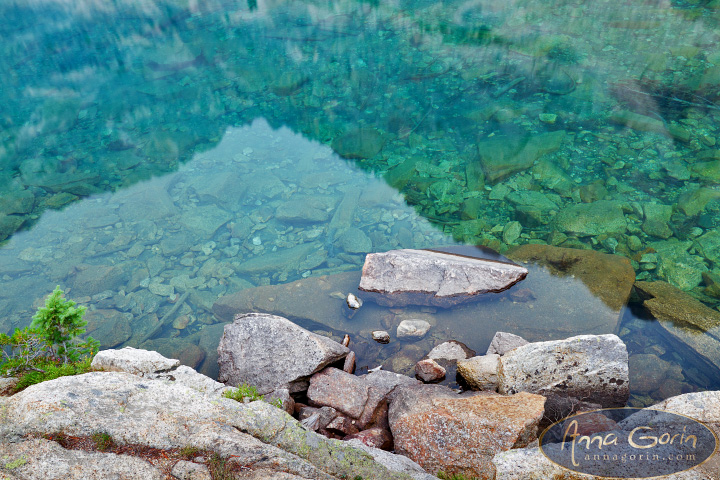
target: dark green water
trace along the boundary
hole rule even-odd
[[[720,231],[720,151],[718,147],[720,63],[717,3],[641,2],[397,2],[80,1],[5,1],[0,8],[0,230],[0,332],[24,326],[43,297],[58,284],[90,309],[91,327],[106,347],[128,345],[155,348],[212,374],[214,346],[222,326],[210,311],[217,298],[236,291],[358,270],[367,252],[452,244],[484,245],[499,251],[530,242],[629,256],[640,280],[665,279],[715,309],[720,301]],[[442,339],[458,338],[482,353],[498,326],[537,340],[591,332],[571,306],[563,306],[566,316],[545,328],[536,328],[541,315],[530,314],[498,324],[482,323],[470,315],[414,311],[434,319],[435,333],[423,345],[397,345],[384,349],[363,340],[373,328],[392,326],[400,313],[382,311],[372,320],[318,319],[337,337],[347,330],[359,339],[361,358],[369,367],[391,358],[421,356]],[[652,354],[684,369],[682,375],[668,367],[676,393],[715,385],[687,358],[657,336],[651,325],[626,312],[624,336],[632,353]],[[668,396],[669,388],[638,394],[639,403]],[[549,291],[542,296],[549,310],[563,303]]]

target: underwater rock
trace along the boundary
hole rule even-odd
[[[482,356],[476,356],[466,360],[459,360],[457,364],[457,372],[471,388],[478,390],[489,390],[494,391],[497,389],[498,379],[497,375],[499,363],[500,355],[496,354],[489,354]]]
[[[427,358],[435,360],[441,360],[454,361],[463,360],[475,356],[475,351],[468,348],[464,343],[454,340],[449,340],[451,341],[444,342],[436,346],[428,353]]]
[[[673,233],[668,225],[672,212],[672,206],[652,203],[644,203],[643,206],[644,221],[642,225],[642,230],[649,235],[665,239],[669,238]]]
[[[291,393],[305,390],[311,375],[321,370],[330,363],[343,359],[350,352],[347,348],[328,338],[310,332],[279,316],[256,313],[236,315],[233,323],[225,326],[223,335],[218,346],[219,381],[234,386],[246,383],[255,386],[260,394],[268,393],[278,388],[288,388]]]
[[[276,218],[281,221],[295,224],[326,222],[330,217],[330,213],[337,203],[337,199],[329,196],[302,196],[298,195],[293,197],[288,201],[281,204],[276,211]]]
[[[333,275],[304,278],[290,283],[249,288],[220,297],[212,306],[212,311],[218,319],[225,322],[232,321],[234,315],[239,313],[264,312],[293,319],[307,319],[334,328],[347,331],[348,323],[343,314],[348,308],[345,301],[345,296],[333,296],[333,291],[356,292],[361,272],[353,271]],[[357,310],[353,322],[361,323],[367,307]],[[312,295],[312,301],[308,301],[308,295]]]
[[[573,189],[575,185],[571,177],[561,168],[549,160],[541,159],[535,163],[531,171],[533,178],[537,180],[544,187],[552,190],[565,197],[570,197]]]
[[[270,88],[276,95],[283,96],[288,96],[297,92],[303,85],[309,81],[308,77],[300,72],[293,70],[283,72],[271,85]]]
[[[536,134],[517,135],[510,137],[500,136],[479,140],[477,146],[481,165],[489,183],[494,184],[513,174],[530,168],[537,159],[543,155],[554,152],[559,149],[566,135],[565,131],[559,130],[558,131]]]
[[[196,234],[202,238],[211,238],[218,229],[233,218],[232,214],[214,205],[209,205],[205,206],[197,206],[192,209],[183,212],[179,219],[179,223],[181,224],[191,232],[196,232]]]
[[[487,350],[486,355],[496,354],[501,356],[518,347],[528,344],[529,342],[521,337],[520,336],[505,332],[496,332]]]
[[[396,334],[398,338],[402,338],[419,339],[425,336],[431,327],[430,323],[424,320],[411,319],[409,320],[402,320],[398,326]]]
[[[720,182],[720,160],[711,160],[713,161],[698,162],[693,164],[691,168],[693,172],[703,180],[715,183]]]
[[[130,265],[88,265],[78,265],[79,271],[72,281],[73,295],[79,296],[86,295],[91,296],[95,294],[109,290],[112,291],[118,291],[129,279],[129,271]]]
[[[692,217],[701,213],[710,202],[720,199],[720,191],[711,188],[701,187],[686,192],[680,195],[678,199],[678,208],[684,212],[687,216]]]
[[[668,134],[668,132],[663,122],[660,120],[630,111],[624,110],[626,111],[614,112],[610,117],[610,121],[617,124],[626,126],[635,130],[655,133]]]
[[[642,394],[648,394],[658,389],[668,380],[675,380],[680,381],[684,380],[682,373],[682,368],[678,365],[666,361],[653,354],[636,354],[629,357],[629,366],[630,384],[634,392],[638,392]]]
[[[692,245],[692,241],[680,242],[676,238],[672,238],[666,241],[652,242],[647,245],[656,251],[659,258],[657,273],[659,277],[665,280],[669,283],[685,291],[690,290],[699,285],[702,280],[702,273],[708,270],[701,257],[689,254],[687,251]]]
[[[707,373],[716,376],[720,373],[720,312],[710,308],[681,290],[663,281],[653,282],[636,282],[635,288],[643,301],[643,305],[658,321],[663,333],[672,340],[681,344],[690,350],[690,355],[706,363],[709,367]]]
[[[378,154],[384,146],[385,140],[382,134],[374,128],[368,127],[362,127],[357,129],[349,131],[333,139],[331,146],[334,151],[343,158],[352,159],[366,159],[371,158]]]
[[[694,245],[696,249],[701,255],[715,266],[720,266],[720,234],[717,230],[713,229],[696,239]]]
[[[0,214],[0,240],[3,240],[13,234],[21,227],[25,220],[25,216]]]
[[[307,260],[317,251],[320,244],[316,243],[303,243],[293,247],[282,249],[256,257],[250,259],[237,265],[234,269],[239,273],[254,274],[269,273],[274,273],[278,271],[292,271],[300,269]],[[306,267],[306,269],[315,267],[323,262],[324,257],[320,262],[312,267]],[[327,256],[327,252],[323,251],[325,256]]]
[[[498,391],[503,394],[513,394],[519,392],[528,392],[542,395],[547,398],[546,410],[549,418],[561,418],[575,411],[581,402],[598,404],[604,407],[624,407],[629,397],[628,355],[626,347],[620,338],[615,335],[581,335],[562,340],[531,343],[517,348],[500,357],[498,369]],[[525,372],[534,372],[530,376]]]
[[[479,299],[480,294],[503,291],[525,278],[528,270],[515,264],[480,259],[427,250],[402,249],[383,253],[367,254],[363,269],[359,290],[372,293],[366,297],[380,304],[388,306],[421,305],[437,306],[447,308]]]
[[[415,387],[399,387],[390,404],[389,421],[394,440],[395,451],[409,457],[431,473],[442,471],[453,474],[462,474],[468,477],[493,478],[494,468],[491,461],[495,453],[525,446],[536,440],[538,425],[543,416],[545,399],[539,395],[523,393],[511,396],[488,394],[469,396],[460,396],[447,387],[436,385],[422,385]]]
[[[373,247],[371,239],[361,230],[354,227],[350,227],[343,232],[337,239],[336,242],[341,249],[348,253],[368,253],[372,251]]]
[[[635,277],[635,273],[628,259],[617,255],[611,255],[589,250],[570,249],[536,244],[527,244],[508,251],[505,255],[513,261],[522,262],[529,262],[548,267],[551,272],[561,276],[570,275],[581,280],[592,293],[604,301],[606,305],[614,311],[619,311],[626,304],[631,292]]]
[[[127,341],[131,336],[131,328],[128,316],[132,317],[132,315],[123,313],[113,309],[98,309],[86,311],[85,320],[88,322],[86,326],[86,333],[100,342],[101,348],[111,348],[119,345]]]
[[[558,231],[585,236],[594,236],[604,234],[625,233],[627,224],[620,201],[598,201],[592,203],[571,205],[560,210],[553,220],[552,224]]]
[[[505,199],[515,205],[516,211],[516,215],[525,221],[526,225],[531,226],[544,225],[549,223],[558,210],[558,205],[550,197],[555,195],[550,196],[540,192],[534,191],[516,191],[506,195]]]

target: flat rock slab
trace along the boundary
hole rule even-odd
[[[353,271],[333,275],[310,277],[286,284],[263,286],[245,289],[219,298],[212,307],[213,313],[222,321],[231,322],[237,314],[256,312],[263,312],[288,318],[292,320],[307,319],[338,329],[346,330],[349,323],[343,313],[347,308],[345,301],[346,293],[357,293],[357,286],[360,279],[360,271]],[[360,308],[354,318],[352,323],[361,323],[365,308]],[[310,297],[314,301],[307,301]]]
[[[232,324],[226,325],[218,349],[219,380],[232,386],[247,384],[256,387],[261,395],[279,388],[286,388],[292,393],[305,390],[311,375],[318,372],[331,363],[342,359],[349,353],[349,349],[330,339],[310,332],[282,317],[267,314],[252,313],[237,316]]]
[[[396,452],[406,455],[432,474],[442,471],[448,474],[462,474],[468,477],[494,478],[493,456],[499,452],[528,445],[537,438],[537,426],[543,416],[545,399],[539,395],[524,393],[511,396],[503,396],[496,394],[485,394],[465,397],[456,394],[446,387],[426,385],[419,387],[402,387],[390,405],[389,419]]]
[[[166,358],[157,352],[129,347],[121,349],[109,349],[98,352],[92,360],[91,367],[98,370],[108,371],[125,372],[133,374],[148,374],[164,372],[177,368],[180,364],[179,360]]]
[[[481,294],[504,291],[525,278],[528,272],[526,268],[513,264],[427,250],[402,249],[381,253],[368,254],[363,267],[359,290],[375,293],[368,297],[381,305],[390,306],[421,305],[435,306],[447,308],[480,299]]]
[[[517,348],[500,357],[498,369],[498,391],[506,395],[524,391],[539,394],[548,398],[547,409],[549,416],[560,418],[572,412],[577,405],[583,403],[599,404],[603,407],[624,407],[629,396],[628,352],[625,345],[617,335],[607,335],[582,335],[562,340],[532,343]]]

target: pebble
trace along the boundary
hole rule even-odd
[[[404,320],[397,326],[397,338],[410,338],[419,339],[424,337],[431,327],[429,322],[422,320],[412,319],[414,320]]]
[[[349,308],[356,310],[360,308],[363,304],[362,300],[355,295],[351,293],[349,293],[346,298],[346,302]]]
[[[386,344],[390,342],[390,336],[388,332],[380,330],[376,330],[371,333],[372,339],[377,342],[382,344]]]

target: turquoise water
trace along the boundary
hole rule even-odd
[[[527,242],[588,249],[630,257],[640,280],[667,280],[715,309],[720,301],[719,154],[718,146],[720,64],[717,2],[505,2],[246,2],[42,1],[4,2],[0,9],[0,99],[0,263],[3,285],[0,295],[0,332],[26,325],[42,298],[59,283],[71,297],[90,307],[90,327],[105,347],[129,345],[158,349],[212,374],[213,350],[222,327],[211,306],[226,294],[359,270],[366,252],[454,244],[484,245],[501,252]],[[479,323],[475,315],[429,311],[395,312],[370,307],[354,319],[305,318],[315,329],[339,337],[347,330],[357,339],[363,367],[390,361],[399,371],[442,339],[458,338],[482,353],[498,326],[536,340],[594,331],[582,317],[607,316],[600,306],[571,306],[550,290],[538,297],[548,304],[537,310],[565,312],[557,319],[524,310],[514,319],[498,307],[494,322]],[[678,352],[652,331],[652,324],[624,314],[625,337],[633,353],[652,354],[685,369],[672,377],[677,391],[710,387],[713,375],[697,375]],[[404,314],[434,319],[433,336],[420,345],[393,344],[385,349],[364,340],[373,328],[390,328]],[[636,395],[639,403],[668,396],[656,389]],[[324,292],[335,302],[351,287]],[[527,305],[504,296],[507,304]]]

